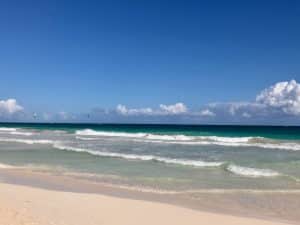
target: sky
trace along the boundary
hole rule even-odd
[[[106,1],[11,1],[0,1],[0,121],[85,122],[180,123],[281,124],[300,125],[300,35],[300,1],[269,1],[265,0],[255,1],[163,1],[114,0]]]

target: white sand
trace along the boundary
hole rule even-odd
[[[95,194],[87,194],[66,192],[54,191],[15,185],[7,184],[0,184],[0,225],[70,225],[161,225],[216,225],[220,224],[225,225],[279,225],[284,223],[279,223],[248,218],[237,217],[225,215],[197,211],[166,204],[137,200],[125,199]]]

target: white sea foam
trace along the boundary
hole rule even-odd
[[[15,135],[32,136],[34,134],[30,132],[25,132],[15,131],[11,131],[13,132],[10,132],[10,134]]]
[[[24,139],[8,138],[0,138],[0,142],[14,142],[18,143],[33,144],[52,144],[55,142],[51,140],[35,139]]]
[[[190,141],[194,140],[194,137],[190,136],[182,135],[161,135],[146,133],[136,133],[116,132],[112,132],[96,131],[89,129],[86,129],[82,130],[78,130],[74,133],[76,133],[76,135],[87,136],[96,136],[113,137],[117,137],[136,138],[141,138],[157,140],[168,140],[170,141],[175,140],[186,141]]]
[[[19,130],[20,129],[14,128],[0,127],[0,132],[3,133],[8,133],[14,135],[20,135],[29,136],[33,135],[33,133]]]
[[[108,157],[121,158],[130,160],[153,161],[161,162],[169,164],[176,164],[189,166],[200,167],[216,167],[220,166],[224,163],[222,162],[209,162],[197,160],[177,159],[162,157],[151,155],[146,155],[128,154],[112,152],[98,151],[93,150],[89,149],[68,146],[56,143],[54,146],[55,148],[68,151],[81,152],[85,152],[94,155]]]
[[[260,138],[258,137],[229,137],[207,136],[197,136],[175,135],[164,135],[148,133],[133,133],[119,132],[115,132],[97,131],[89,129],[85,129],[83,130],[79,130],[75,131],[76,135],[85,136],[94,136],[115,137],[121,137],[136,138],[140,138],[153,140],[180,141],[197,141],[201,140],[221,142],[236,143],[243,143],[248,142],[253,139],[256,138]]]
[[[149,134],[145,134],[145,138],[148,139],[159,140],[176,141],[176,140],[183,141],[193,141],[195,138],[191,136],[181,135],[161,135]]]
[[[191,142],[177,141],[164,141],[160,140],[132,139],[133,140],[137,142],[142,142],[157,143],[168,144],[189,145],[216,145],[230,147],[255,147],[267,149],[274,149],[292,151],[300,151],[300,143],[284,142],[273,144],[275,143],[256,143],[252,142],[248,143],[244,143],[232,142],[233,143],[227,142],[207,141],[195,141]]]
[[[204,140],[208,141],[212,141],[226,143],[247,143],[252,140],[254,139],[258,139],[261,137],[227,137],[211,136],[197,136],[196,139]]]
[[[66,171],[66,169],[64,167],[60,166],[55,166],[40,164],[32,164],[18,165],[20,166],[7,164],[0,163],[0,169],[27,169],[31,170],[48,171]]]
[[[15,131],[18,129],[14,128],[0,127],[0,131],[5,131],[3,132],[7,131],[11,132],[9,131]]]
[[[229,164],[226,168],[226,170],[234,174],[242,176],[251,177],[273,177],[280,176],[281,174],[275,171],[268,169],[262,169],[246,167],[238,166],[233,164]]]
[[[221,142],[216,141],[210,142],[198,142],[195,144],[202,145],[212,145],[210,144],[217,145],[233,147],[255,147],[269,149],[289,150],[294,151],[299,151],[300,149],[300,143],[285,142],[271,143],[261,142],[257,142],[251,141],[255,139],[257,138],[253,138],[252,140],[248,142]]]
[[[220,166],[225,163],[223,162],[211,162],[195,160],[191,160],[183,159],[185,160],[179,159],[172,159],[168,158],[156,157],[154,160],[170,164],[177,164],[189,166],[200,167],[216,167]]]
[[[99,140],[99,138],[91,137],[84,137],[76,136],[76,139],[81,140],[87,141],[94,140]]]
[[[298,151],[300,150],[300,143],[292,142],[283,142],[278,140],[276,141],[261,137],[230,137],[208,136],[197,136],[175,135],[162,135],[147,133],[135,133],[115,132],[111,132],[97,131],[89,129],[83,130],[77,130],[76,132],[77,138],[83,140],[88,138],[83,136],[92,136],[93,140],[96,140],[96,136],[108,137],[112,137],[129,138],[132,140],[140,142],[146,142],[161,143],[170,144],[193,145],[216,145],[232,147],[255,147],[269,149],[276,149]]]
[[[132,138],[140,137],[144,137],[145,135],[145,133],[134,133],[116,132],[111,132],[97,131],[90,129],[86,129],[82,130],[78,130],[74,133],[77,135],[88,136],[98,136],[115,137],[134,137]]]
[[[123,138],[138,142],[144,142],[157,143],[168,144],[191,145],[215,145],[231,147],[255,147],[267,149],[273,149],[293,151],[300,151],[300,142],[291,142],[276,140],[269,139],[260,137],[230,137],[208,136],[197,136],[175,135],[165,135],[146,133],[137,133],[115,132],[97,131],[89,129],[82,130],[77,130],[75,138],[79,140],[89,141],[101,139],[104,137],[114,137]],[[41,144],[52,143],[55,141],[47,140],[19,139],[18,138],[6,139],[2,138],[0,141],[19,142],[30,144]],[[0,132],[7,132],[13,135],[33,136],[36,133],[21,131],[14,128],[0,128]]]
[[[0,169],[12,169],[17,167],[7,164],[4,164],[0,163]]]

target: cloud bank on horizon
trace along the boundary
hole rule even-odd
[[[177,115],[184,114],[188,112],[188,110],[185,104],[180,102],[173,105],[168,105],[160,104],[159,109],[146,108],[142,108],[134,109],[136,108],[129,109],[124,105],[119,104],[116,108],[116,112],[122,115],[128,116],[133,115],[143,115],[156,116],[161,115],[159,116],[166,115]]]
[[[55,113],[42,112],[38,114],[26,111],[24,107],[18,104],[17,100],[14,99],[0,100],[0,118],[5,121],[48,121],[85,122],[89,121],[94,122],[160,122],[183,123],[195,123],[199,122],[204,123],[206,122],[211,123],[252,123],[296,124],[300,124],[300,84],[294,80],[277,83],[261,91],[253,101],[235,102],[214,102],[206,105],[197,110],[190,110],[182,101],[171,105],[161,104],[156,108],[147,107],[143,108],[130,108],[122,104],[117,105],[115,109],[106,110],[99,108],[86,113],[68,113],[63,111]]]

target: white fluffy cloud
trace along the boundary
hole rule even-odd
[[[23,110],[23,107],[19,105],[15,99],[8,99],[6,100],[0,100],[0,111],[1,113],[12,114]]]
[[[267,117],[271,118],[276,115],[277,117],[288,116],[300,116],[300,84],[294,80],[290,80],[292,81],[279,82],[265,89],[259,93],[256,97],[255,101],[243,102],[212,103],[207,106],[211,109],[213,109],[221,114],[234,117],[250,118],[261,117]]]
[[[124,114],[124,115],[128,113],[128,110],[126,106],[119,104],[118,106],[117,104],[116,110],[118,113],[123,114]]]
[[[172,105],[167,105],[161,104],[158,109],[147,108],[129,109],[123,105],[118,105],[116,110],[119,114],[126,115],[148,115],[152,116],[181,115],[183,114],[187,116],[194,117],[200,116],[201,117],[218,117],[225,119],[231,117],[244,119],[266,118],[270,119],[274,117],[279,118],[285,116],[300,116],[300,84],[293,80],[289,81],[279,82],[261,91],[256,97],[255,101],[235,102],[230,102],[212,103],[208,104],[206,108],[201,111],[189,111],[186,105],[180,102]]]
[[[220,114],[228,114],[233,117],[238,116],[246,117],[250,118],[251,116],[251,114],[255,114],[259,113],[260,114],[265,113],[266,108],[265,105],[259,103],[253,102],[230,102],[226,103],[212,103],[207,106]]]
[[[229,102],[224,102],[210,103],[198,109],[193,110],[188,108],[184,103],[180,102],[168,105],[162,104],[152,108],[148,107],[142,108],[131,108],[124,105],[120,104],[114,109],[110,110],[102,109],[98,109],[86,114],[74,114],[62,112],[58,113],[42,114],[44,116],[37,117],[48,121],[75,120],[88,121],[86,120],[96,121],[100,120],[113,122],[118,121],[141,122],[139,121],[148,122],[180,122],[184,123],[188,122],[193,123],[201,122],[226,123],[256,123],[258,124],[267,122],[274,123],[278,121],[281,123],[296,124],[300,124],[300,84],[293,80],[289,81],[279,82],[263,90],[257,94],[253,101]],[[0,114],[3,118],[7,115],[23,110],[23,107],[19,105],[15,99],[9,99],[0,101]],[[6,118],[27,118],[32,119],[32,113],[28,112],[17,113],[13,116],[9,116]]]
[[[167,114],[182,114],[187,112],[188,110],[185,104],[181,103],[177,103],[173,105],[167,105],[161,104],[160,107],[161,111]]]
[[[287,114],[298,115],[300,115],[300,84],[299,84],[294,80],[292,80],[288,82],[280,82],[264,90],[256,97],[256,102],[260,103],[269,107],[278,109]]]
[[[158,109],[155,110],[151,108],[128,108],[124,105],[119,104],[116,108],[116,112],[122,115],[147,115],[152,116],[157,115],[155,116],[162,115],[177,115],[187,113],[188,110],[184,103],[177,103],[173,105],[167,105],[161,104]]]
[[[205,109],[200,111],[200,116],[214,117],[216,114],[210,110],[209,109]]]
[[[134,109],[136,108],[129,109],[124,105],[119,104],[116,109],[117,112],[122,115],[151,115],[153,114],[153,110],[150,108],[142,108]]]
[[[242,112],[242,117],[247,118],[251,118],[251,114],[250,114],[246,112],[244,112],[243,114]]]

